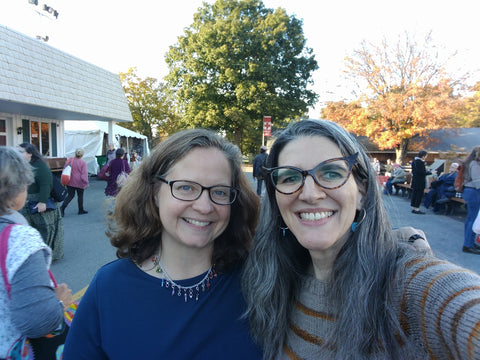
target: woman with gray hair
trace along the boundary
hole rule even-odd
[[[68,166],[69,163],[71,167],[71,175],[70,180],[67,186],[68,196],[64,201],[60,209],[63,218],[65,210],[70,202],[72,201],[75,196],[76,191],[78,198],[78,214],[80,215],[89,213],[84,208],[84,190],[89,186],[87,164],[82,158],[84,154],[84,150],[80,148],[75,150],[75,157],[69,158],[64,166]]]
[[[3,280],[0,287],[0,359],[6,358],[8,349],[22,334],[32,338],[37,338],[55,331],[63,321],[63,309],[71,304],[72,298],[71,292],[65,284],[61,284],[54,289],[48,273],[52,258],[51,250],[43,241],[39,232],[28,224],[27,220],[17,211],[24,207],[27,196],[27,188],[34,180],[32,168],[18,150],[1,146],[0,151],[0,233],[0,249],[2,268]]]
[[[476,332],[480,316],[480,276],[433,257],[429,251],[415,250],[407,244],[396,240],[380,195],[376,174],[363,148],[350,134],[335,123],[327,121],[308,120],[293,123],[281,133],[272,147],[267,162],[267,197],[263,204],[253,247],[244,268],[242,284],[248,307],[247,313],[253,334],[263,348],[265,359],[414,359],[437,358],[477,359],[480,355],[479,340]]]

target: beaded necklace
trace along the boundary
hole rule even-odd
[[[162,281],[161,286],[167,288],[172,288],[172,296],[174,296],[176,292],[178,296],[184,295],[185,302],[187,302],[188,298],[192,299],[195,291],[195,300],[198,301],[200,292],[200,289],[203,293],[205,290],[209,290],[210,286],[210,280],[217,276],[216,272],[213,264],[209,269],[203,279],[195,284],[190,286],[183,286],[178,284],[170,278],[161,264],[159,255],[155,255],[152,259],[154,266],[156,266],[156,272],[162,275]]]

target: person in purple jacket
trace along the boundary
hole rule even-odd
[[[84,208],[83,198],[84,190],[89,186],[87,164],[82,158],[84,154],[84,150],[80,148],[75,150],[75,157],[68,159],[65,166],[70,163],[71,167],[71,175],[70,180],[67,186],[68,196],[64,201],[61,207],[61,213],[63,218],[64,216],[65,210],[70,202],[72,201],[75,196],[76,191],[78,198],[78,214],[80,215],[89,213]]]
[[[116,196],[120,190],[117,184],[117,177],[124,171],[129,174],[131,170],[127,160],[125,158],[125,152],[122,148],[116,149],[116,158],[109,163],[110,173],[109,177],[107,181],[107,186],[105,190],[105,195],[110,196]]]

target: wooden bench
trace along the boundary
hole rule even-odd
[[[54,175],[59,176],[60,175],[67,160],[66,158],[45,158],[45,161],[50,168],[53,174],[56,174]]]
[[[448,199],[451,200],[447,203],[446,204],[446,214],[450,214],[451,215],[453,214],[455,209],[458,207],[465,205],[466,207],[466,202],[463,198],[451,197]]]
[[[460,206],[465,205],[466,207],[466,202],[463,198],[453,197],[449,197],[449,202],[445,203],[446,207],[445,215],[446,214],[453,215],[455,209]],[[405,183],[403,184],[396,184],[399,188],[404,189],[407,193],[409,199],[411,196],[412,189],[411,188],[411,184],[407,184]],[[424,193],[426,196],[430,190],[431,189],[428,188],[424,189]],[[402,193],[402,197],[404,197],[406,193]]]

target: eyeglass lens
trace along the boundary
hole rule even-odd
[[[308,174],[314,175],[316,182],[321,186],[327,189],[337,188],[345,183],[349,176],[351,168],[348,161],[344,159],[340,159],[329,162],[323,162],[313,169],[309,171],[304,171],[291,167],[278,168],[273,171],[271,177],[274,185],[280,192],[287,193],[292,193],[301,188],[304,182],[304,177]]]
[[[201,194],[203,188],[207,189],[209,192],[210,199],[215,203],[223,205],[231,204],[235,199],[236,195],[236,191],[230,187],[226,186],[216,186],[209,188],[203,187],[199,184],[194,182],[184,181],[176,181],[171,183],[172,195],[177,198],[181,200],[190,201],[197,199]]]

